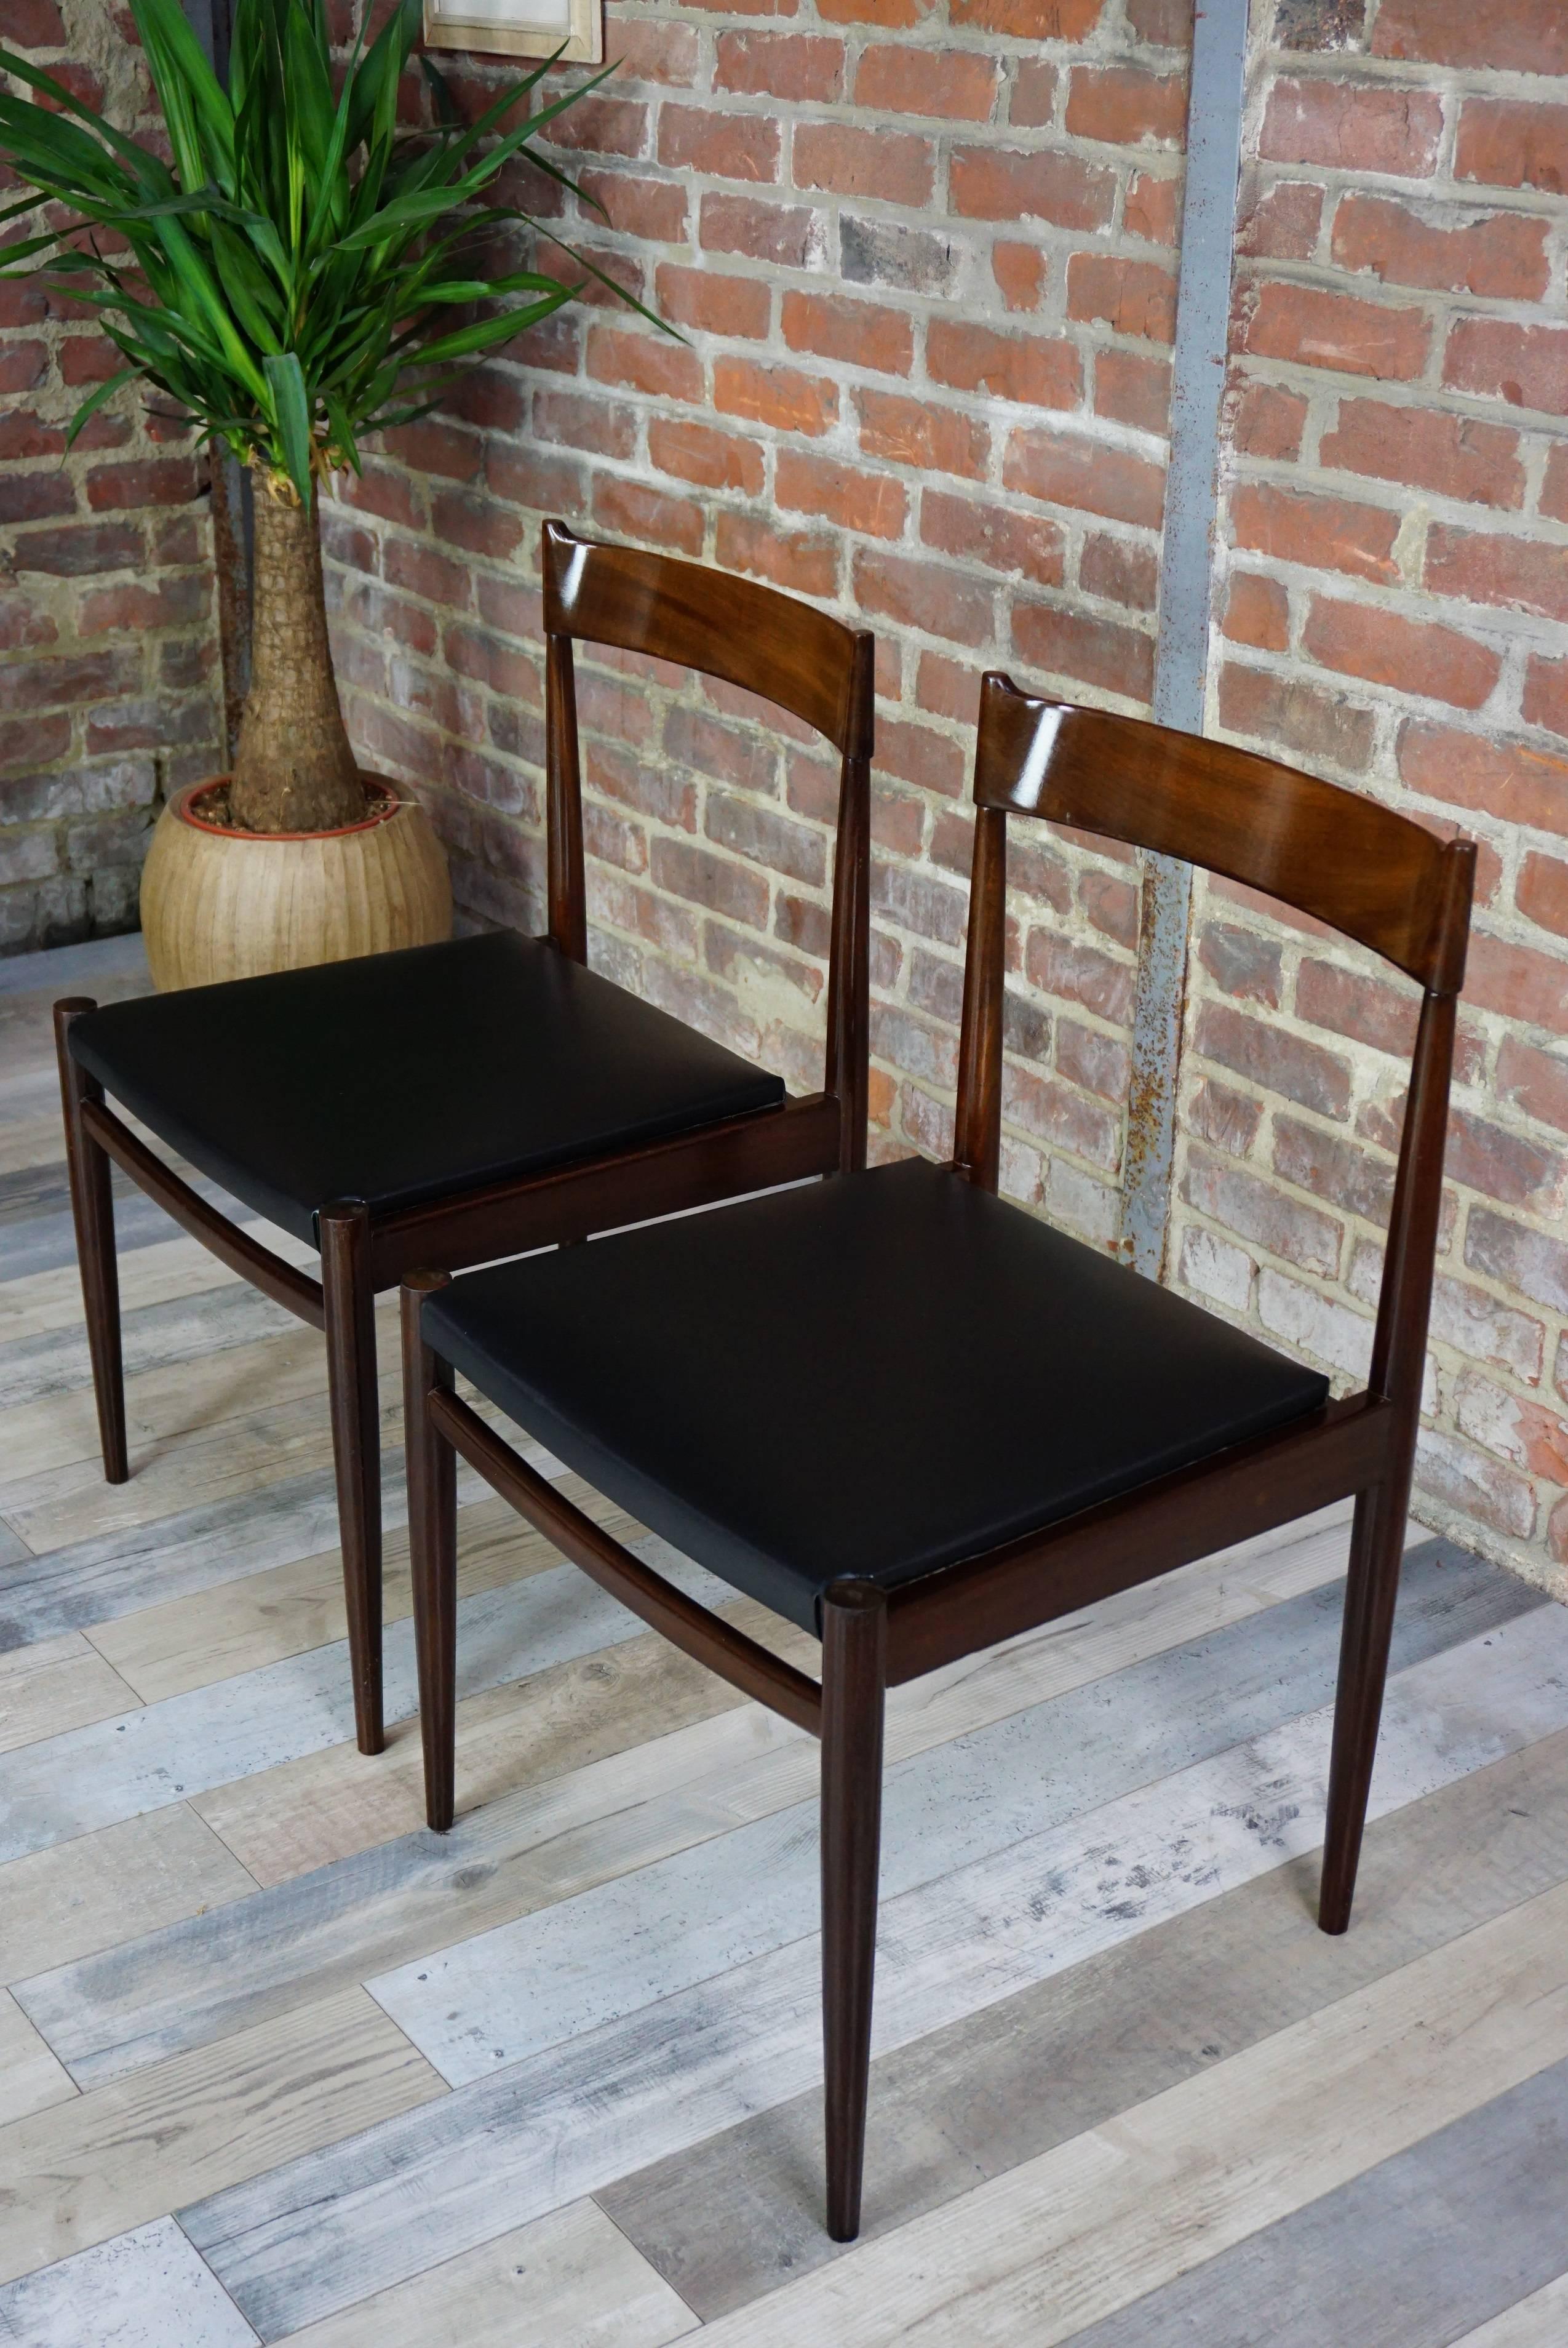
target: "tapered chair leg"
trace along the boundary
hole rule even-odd
[[[319,1224],[331,1418],[357,1742],[361,1753],[375,1755],[384,1748],[382,1639],[382,1539],[378,1384],[374,1295],[370,1279],[368,1216],[362,1203],[338,1201],[321,1210]]]
[[[1323,1931],[1338,1935],[1348,1927],[1371,1784],[1400,1574],[1409,1479],[1408,1468],[1404,1475],[1358,1497],[1352,1536],[1334,1724],[1318,1921]]]
[[[75,1020],[97,1007],[93,998],[66,998],[53,1007],[62,1097],[68,1175],[105,1477],[111,1483],[122,1483],[128,1478],[117,1258],[109,1159],[100,1144],[85,1129],[80,1114],[85,1102],[102,1099],[101,1086],[72,1058],[67,1037]]]
[[[421,1315],[425,1298],[450,1283],[447,1273],[423,1272],[413,1274],[402,1286],[401,1305],[411,1565],[427,1823],[438,1833],[450,1829],[455,1813],[456,1616],[456,1457],[451,1446],[433,1425],[427,1406],[432,1390],[451,1391],[453,1371],[424,1341]]]
[[[821,1840],[827,2230],[836,2240],[852,2240],[859,2230],[870,2051],[877,1909],[886,1670],[886,1606],[883,1593],[868,1581],[846,1581],[829,1585],[823,1601]]]

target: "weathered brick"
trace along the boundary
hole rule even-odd
[[[1254,573],[1234,573],[1229,583],[1223,630],[1228,640],[1269,651],[1284,651],[1288,644],[1289,604],[1287,592],[1281,583]]]
[[[722,721],[692,707],[677,704],[667,711],[662,736],[665,754],[679,764],[731,782],[740,788],[764,798],[776,796],[780,749],[776,740]],[[825,803],[825,819],[829,819],[836,804],[837,775],[829,769],[829,795]]]
[[[1505,1035],[1500,1045],[1497,1070],[1497,1097],[1528,1117],[1568,1134],[1568,1060],[1539,1049],[1512,1035]]]
[[[699,232],[704,251],[741,253],[781,266],[804,267],[810,256],[815,217],[809,208],[712,191],[702,196]]]
[[[751,29],[721,33],[715,47],[714,87],[752,95],[771,95],[791,102],[832,102],[843,94],[845,46],[838,37]]]
[[[1471,1270],[1482,1272],[1558,1313],[1568,1313],[1568,1244],[1479,1205],[1471,1209],[1466,1226],[1465,1262]]]
[[[1505,1017],[1568,1035],[1568,963],[1528,947],[1514,945],[1482,930],[1472,933],[1466,971],[1466,997],[1476,1007],[1496,1011]]]
[[[1348,172],[1386,173],[1406,178],[1429,177],[1434,170],[1442,134],[1442,106],[1438,93],[1378,82],[1356,83],[1339,77],[1279,77],[1272,86],[1258,151],[1268,160],[1287,164],[1314,164]]]
[[[975,479],[983,478],[989,459],[989,437],[986,425],[965,415],[903,396],[864,389],[856,395],[859,423],[859,445],[865,454],[923,469]]]
[[[713,374],[713,404],[716,409],[774,427],[817,437],[828,430],[837,415],[838,390],[831,380],[786,367],[764,365],[738,357],[722,356],[715,363]]]
[[[623,170],[589,168],[577,173],[578,183],[607,226],[620,234],[669,244],[686,241],[688,201],[686,188],[676,182]]]
[[[1357,504],[1343,499],[1309,495],[1265,482],[1239,485],[1230,502],[1235,543],[1240,548],[1313,569],[1340,572],[1375,583],[1396,584],[1400,574],[1391,554],[1401,517],[1391,509]]]
[[[1050,408],[1070,408],[1077,405],[1082,390],[1081,368],[1076,348],[1067,341],[1030,335],[999,333],[972,324],[933,319],[927,331],[927,366],[932,379],[949,387],[989,394],[992,397]]]
[[[936,635],[971,645],[989,642],[994,623],[990,591],[922,561],[865,547],[856,551],[853,572],[855,591],[862,608]]]
[[[660,470],[709,489],[733,489],[753,498],[761,493],[764,477],[764,457],[759,445],[737,436],[720,432],[703,425],[655,417],[648,427],[650,461]]]
[[[1005,1122],[1054,1147],[1067,1150],[1114,1172],[1120,1157],[1118,1120],[1076,1090],[1008,1062],[1003,1070],[1002,1115]]]
[[[1527,919],[1563,936],[1568,936],[1568,862],[1531,850],[1522,860],[1515,886],[1515,901],[1519,910]]]
[[[1079,583],[1082,591],[1135,610],[1153,612],[1158,601],[1159,558],[1153,548],[1104,532],[1091,531],[1085,536],[1080,553]]]
[[[1255,1001],[1278,1010],[1282,998],[1282,952],[1277,943],[1229,923],[1209,922],[1204,925],[1198,942],[1198,958],[1223,992],[1235,998]]]
[[[1163,437],[1168,434],[1172,376],[1170,364],[1165,358],[1112,347],[1102,347],[1096,352],[1094,362],[1094,409],[1096,414]]]
[[[1260,286],[1243,331],[1242,346],[1252,355],[1387,380],[1412,380],[1423,372],[1431,335],[1426,312],[1415,307],[1375,302],[1296,283],[1270,280]]]
[[[573,516],[586,510],[583,468],[571,461],[538,449],[497,443],[487,452],[485,470],[487,486],[497,498],[538,511]]]
[[[1411,719],[1400,730],[1398,754],[1400,777],[1410,788],[1455,805],[1491,814],[1504,822],[1547,829],[1568,836],[1568,758],[1444,726]]]
[[[1339,406],[1336,428],[1323,437],[1318,456],[1322,466],[1427,489],[1445,496],[1496,507],[1517,508],[1522,503],[1524,475],[1516,432],[1440,410],[1364,399],[1344,399]]]
[[[1023,967],[1029,979],[1044,993],[1075,1004],[1114,1025],[1125,1026],[1131,1024],[1133,995],[1133,973],[1129,964],[1115,960],[1096,948],[1078,942],[1051,929],[1034,929],[1029,933]]]
[[[1064,1016],[1055,1024],[1055,1056],[1058,1071],[1073,1083],[1118,1106],[1125,1099],[1131,1079],[1131,1056],[1125,1045],[1117,1039]],[[1049,1032],[1049,1023],[1040,1018],[1041,1028]],[[1018,1050],[1018,1044],[1009,1036],[1009,1047]]]
[[[1198,1225],[1187,1225],[1182,1235],[1179,1278],[1183,1285],[1240,1315],[1248,1310],[1254,1265],[1246,1253]]]
[[[1541,510],[1547,517],[1568,522],[1568,442],[1556,442],[1549,448],[1546,471],[1541,493]]]
[[[1015,129],[1040,128],[1053,123],[1061,76],[1055,62],[1031,55],[1020,57],[1013,79],[1009,111],[1009,125]]]
[[[52,469],[46,471],[25,472],[0,479],[0,528],[21,522],[74,514],[78,510],[75,485],[69,479]]]
[[[1539,654],[1531,656],[1527,664],[1521,711],[1526,723],[1568,736],[1568,659],[1553,660]]]
[[[1338,1271],[1343,1228],[1336,1219],[1284,1194],[1276,1187],[1239,1166],[1190,1148],[1181,1192],[1190,1206],[1274,1255],[1328,1279]]]
[[[666,102],[660,109],[658,156],[664,167],[744,181],[769,183],[778,179],[782,142],[780,124],[771,114],[738,114]]]
[[[1440,212],[1426,215],[1408,203],[1351,192],[1343,197],[1335,217],[1331,247],[1335,263],[1348,272],[1368,272],[1387,283],[1522,301],[1533,300],[1545,291],[1551,273],[1545,246],[1550,222],[1501,211],[1458,225]]]
[[[621,386],[665,398],[694,403],[702,398],[703,386],[702,364],[692,350],[664,338],[596,323],[589,334],[586,355],[587,374],[595,381]]]
[[[1219,700],[1221,723],[1226,729],[1283,749],[1295,757],[1313,765],[1323,763],[1357,775],[1365,771],[1370,760],[1374,725],[1370,712],[1301,679],[1286,677],[1231,662],[1221,672]]]
[[[1308,654],[1326,667],[1410,695],[1440,700],[1460,708],[1478,709],[1488,700],[1501,673],[1501,656],[1491,648],[1443,625],[1409,620],[1381,608],[1315,595],[1302,642]]]
[[[1458,1106],[1450,1113],[1445,1168],[1452,1179],[1504,1204],[1525,1208],[1547,1216],[1555,1212],[1561,1201],[1565,1169],[1563,1159],[1557,1154]]]
[[[1114,333],[1169,344],[1174,337],[1176,285],[1173,274],[1159,264],[1099,253],[1077,252],[1070,257],[1068,279],[1068,315],[1082,322],[1103,321]]]
[[[1019,655],[1041,673],[1086,684],[1146,705],[1153,694],[1154,643],[1152,635],[1111,621],[1058,606],[1019,602],[1013,611],[1012,643]]]
[[[836,592],[841,551],[837,541],[829,533],[789,532],[749,515],[727,511],[719,514],[715,552],[721,568],[746,572],[793,592],[830,599]]]
[[[819,515],[842,528],[870,536],[895,539],[902,535],[907,510],[907,493],[901,484],[885,474],[847,466],[807,451],[781,448],[775,460],[775,499],[781,508]]]
[[[1040,584],[1061,585],[1064,577],[1064,534],[1056,524],[1009,507],[928,489],[922,494],[920,535],[926,543],[959,559],[980,562],[989,569],[1021,575]]]
[[[764,338],[769,331],[772,308],[771,289],[764,279],[661,263],[655,274],[656,301],[660,314],[672,324],[717,335],[746,339]]]
[[[991,260],[993,275],[1008,311],[1023,312],[1038,310],[1042,298],[1048,276],[1048,256],[1037,246],[999,239],[993,247]]]
[[[1235,447],[1240,453],[1265,458],[1289,459],[1298,455],[1308,407],[1302,396],[1270,383],[1255,381],[1243,384],[1235,399],[1232,428]]]
[[[1096,27],[1106,0],[949,0],[949,19],[955,26],[1025,40],[1052,40],[1075,44],[1086,38]]]
[[[1255,180],[1245,199],[1237,229],[1236,246],[1238,252],[1250,258],[1304,261],[1313,259],[1317,251],[1324,206],[1324,189],[1307,180],[1276,180],[1266,185]]]
[[[651,842],[650,870],[654,885],[677,896],[700,903],[759,931],[766,927],[770,891],[766,879],[760,873],[726,857],[719,857],[698,846],[660,836]]]
[[[1560,416],[1568,415],[1568,328],[1516,323],[1491,317],[1460,317],[1450,328],[1444,354],[1443,382],[1453,388],[1505,401],[1509,406]]]
[[[1455,166],[1455,178],[1510,188],[1536,188],[1552,194],[1563,194],[1568,183],[1568,106],[1485,97],[1466,97],[1460,114]]]
[[[1009,221],[1035,218],[1066,229],[1092,230],[1108,226],[1115,202],[1115,172],[1057,151],[1020,152],[988,147],[958,147],[951,156],[949,172],[951,209],[962,217]]]
[[[705,830],[717,844],[808,886],[822,887],[826,880],[826,845],[820,833],[738,797],[721,791],[709,791],[705,815]]]
[[[1204,1056],[1323,1116],[1343,1121],[1349,1112],[1350,1076],[1348,1064],[1337,1055],[1274,1025],[1269,1025],[1212,1001],[1202,1005],[1196,1033],[1196,1047]]]
[[[988,121],[995,102],[999,63],[989,56],[953,48],[915,47],[880,41],[865,50],[854,81],[856,104],[892,113],[977,122]]]
[[[821,295],[791,291],[784,294],[781,313],[781,327],[785,344],[793,350],[845,362],[873,371],[902,376],[908,373],[913,359],[914,335],[912,321],[907,312],[841,296]]]
[[[1555,0],[1494,0],[1494,5],[1478,12],[1467,0],[1382,0],[1371,45],[1377,56],[1455,67],[1506,69],[1539,75],[1568,73],[1568,22]]]
[[[1568,622],[1568,546],[1553,545],[1537,538],[1468,531],[1453,525],[1434,523],[1429,534],[1424,575],[1425,584],[1438,594],[1522,609],[1549,619]]]
[[[595,521],[607,530],[651,542],[695,559],[702,552],[705,533],[704,510],[696,501],[670,496],[615,476],[600,475],[594,484],[593,510]]]
[[[1194,1092],[1187,1112],[1192,1132],[1235,1157],[1245,1158],[1250,1150],[1261,1123],[1263,1106],[1260,1100],[1242,1093],[1211,1076],[1204,1076]]]
[[[935,157],[930,141],[916,135],[837,124],[805,124],[795,129],[793,145],[793,175],[796,188],[814,188],[843,195],[867,196],[919,209],[928,201],[934,186]]]
[[[1429,1491],[1446,1503],[1512,1537],[1527,1540],[1533,1529],[1536,1509],[1533,1489],[1525,1478],[1438,1429],[1422,1429],[1418,1438],[1415,1480],[1418,1490]]]
[[[915,227],[904,221],[866,217],[842,211],[838,216],[840,270],[845,280],[853,283],[876,284],[915,293],[942,294],[954,291],[961,273],[963,253],[955,238],[939,231]]]
[[[870,890],[872,908],[897,927],[951,947],[962,947],[966,935],[966,897],[964,892],[918,870],[879,857],[873,857]]]
[[[1014,431],[1008,443],[1003,468],[1004,486],[1044,501],[1092,512],[1128,523],[1157,528],[1163,512],[1164,475],[1162,467],[1082,436],[1025,427]]]

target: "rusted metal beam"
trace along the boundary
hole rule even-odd
[[[1208,660],[1221,406],[1225,386],[1249,0],[1200,0],[1195,21],[1173,383],[1171,448],[1166,486],[1153,714],[1158,722],[1195,734],[1203,733]],[[1157,1280],[1163,1265],[1169,1225],[1192,887],[1190,866],[1151,854],[1143,859],[1139,966],[1123,1189],[1122,1250],[1138,1270]]]

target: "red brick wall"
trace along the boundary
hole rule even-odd
[[[369,758],[422,788],[445,832],[467,919],[539,921],[542,725],[534,544],[544,512],[767,578],[875,625],[879,638],[873,1102],[878,1150],[944,1149],[949,1136],[970,824],[964,801],[976,678],[988,662],[1062,692],[1141,712],[1151,691],[1190,0],[611,0],[608,42],[625,67],[569,124],[569,160],[610,215],[567,216],[567,231],[689,335],[678,346],[603,303],[567,314],[486,368],[442,417],[395,438],[327,517],[338,646],[350,719]],[[1568,11],[1547,0],[1255,0],[1209,726],[1481,839],[1482,896],[1463,1031],[1419,1502],[1429,1519],[1547,1579],[1568,1560]],[[1363,1363],[1402,1100],[1409,990],[1334,940],[1212,885],[1197,895],[1169,1278],[1349,1382]],[[807,1083],[819,1065],[833,777],[819,747],[723,689],[602,658],[581,664],[595,960],[619,978]],[[1136,928],[1136,867],[1082,840],[1036,832],[1015,842],[1005,1179],[1009,1191],[1092,1241],[1116,1236]],[[456,61],[466,94],[497,78],[491,61]],[[559,191],[519,180],[547,213]]]
[[[65,428],[81,398],[121,363],[84,309],[15,282],[0,285],[0,954],[136,927],[139,864],[160,794],[222,764],[205,468],[186,434],[148,417],[144,396],[123,391],[88,424],[62,467]],[[140,119],[147,94],[122,26],[94,0],[8,0],[0,14],[0,37],[58,76],[122,121]]]
[[[977,677],[988,659],[1143,710],[1151,686],[1185,81],[1182,10],[1157,0],[957,0],[945,17],[912,0],[780,0],[764,9],[611,8],[608,48],[627,62],[610,88],[569,120],[571,161],[611,218],[575,220],[571,232],[690,336],[683,347],[607,305],[565,316],[485,375],[446,419],[398,435],[332,523],[353,723],[372,756],[431,789],[466,909],[483,919],[538,918],[541,706],[533,549],[542,511],[748,572],[864,617],[878,633],[874,1107],[884,1150],[948,1144],[970,830],[964,798]],[[611,663],[582,664],[595,955],[619,976],[804,1079],[819,1067],[833,773],[818,745],[769,730],[734,696]],[[1019,843],[1015,993],[1007,1107],[1009,1187],[1096,1240],[1115,1230],[1136,922],[1132,870],[1125,858],[1044,837]]]
[[[611,216],[571,231],[690,335],[682,349],[603,307],[563,320],[490,369],[448,418],[400,438],[333,523],[354,725],[374,757],[429,789],[476,917],[538,918],[541,716],[532,546],[542,511],[751,572],[866,619],[879,633],[874,1107],[881,1150],[944,1149],[949,1138],[969,829],[963,798],[976,678],[988,661],[1067,693],[1142,711],[1152,680],[1189,8],[1173,0],[763,0],[756,5],[611,6],[609,46],[626,68],[571,126],[571,159]],[[1540,1573],[1568,1556],[1565,1153],[1568,1004],[1568,328],[1563,327],[1568,19],[1553,0],[1260,0],[1254,28],[1211,726],[1481,837],[1484,897],[1465,1025],[1419,1503],[1429,1517]],[[1409,990],[1257,902],[1213,886],[1198,892],[1170,1277],[1348,1381],[1363,1365],[1400,1114]],[[808,741],[770,732],[735,696],[610,662],[584,667],[595,953],[603,968],[802,1078],[819,1051],[831,771]],[[1080,841],[1040,835],[1016,844],[1005,1182],[1011,1192],[1092,1240],[1116,1234],[1136,924],[1135,868]]]
[[[1209,702],[1211,728],[1373,792],[1434,825],[1462,824],[1481,843],[1479,904],[1462,1029],[1418,1505],[1432,1519],[1548,1573],[1568,1561],[1568,1348],[1562,1342],[1568,1283],[1568,326],[1563,322],[1568,180],[1568,12],[1555,0],[1281,0],[1251,73],[1242,261],[1236,286],[1222,593],[1225,637]],[[1197,904],[1173,1265],[1192,1291],[1344,1375],[1364,1369],[1402,1106],[1413,990],[1331,937],[1277,922],[1238,891],[1210,883]]]

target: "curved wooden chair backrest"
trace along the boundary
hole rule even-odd
[[[839,751],[841,765],[830,943],[824,1089],[842,1104],[845,1163],[864,1164],[866,1107],[869,827],[869,768],[873,745],[875,638],[778,590],[686,561],[614,544],[582,540],[559,520],[543,525],[541,553],[547,653],[547,819],[549,934],[559,949],[580,962],[587,957],[587,924],[573,642],[600,644],[682,666],[744,689],[814,727]]]
[[[974,780],[977,813],[958,1090],[955,1165],[971,1179],[995,1190],[999,1178],[1006,909],[1006,819],[1010,813],[1040,817],[1195,864],[1260,891],[1358,941],[1418,981],[1423,991],[1374,1344],[1370,1388],[1418,1408],[1441,1181],[1457,998],[1464,974],[1476,851],[1468,839],[1442,840],[1420,825],[1369,799],[1254,754],[1134,719],[1027,695],[994,671],[983,677]]]

